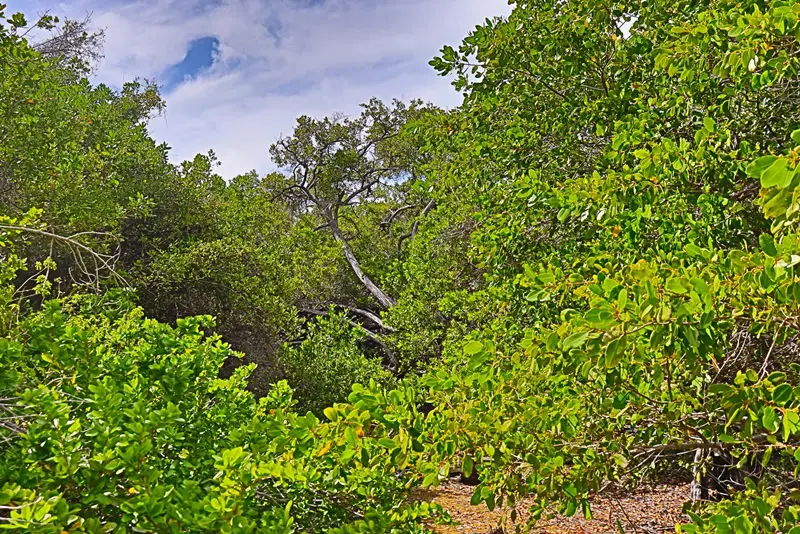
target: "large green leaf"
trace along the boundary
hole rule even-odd
[[[763,172],[760,179],[762,187],[767,188],[776,187],[782,189],[787,188],[791,183],[795,173],[794,169],[790,166],[787,160],[783,158],[778,158],[766,169]]]

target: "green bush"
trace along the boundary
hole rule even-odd
[[[325,531],[335,528],[340,532],[408,532],[434,509],[425,504],[406,503],[407,492],[417,479],[397,476],[412,460],[412,443],[408,429],[421,425],[411,390],[377,394],[357,387],[348,403],[324,410],[328,422],[294,412],[291,390],[285,381],[274,384],[269,394],[258,401],[244,388],[252,365],[241,367],[229,379],[218,379],[220,366],[227,358],[240,357],[215,335],[205,335],[214,325],[210,316],[179,319],[174,327],[144,317],[143,310],[130,304],[128,291],[113,290],[103,295],[76,295],[60,300],[46,300],[32,311],[31,301],[19,300],[10,282],[23,263],[12,251],[21,231],[0,231],[0,315],[3,319],[0,353],[0,527],[35,532],[264,532]],[[3,217],[1,223],[18,223]]]
[[[349,323],[344,314],[337,313],[331,310],[330,316],[320,318],[309,325],[307,336],[299,345],[287,347],[285,356],[289,381],[295,390],[298,403],[298,410],[302,412],[309,410],[319,415],[325,408],[346,400],[351,391],[353,384],[367,385],[373,382],[385,386],[392,384],[392,375],[382,367],[378,359],[368,357],[363,350],[366,334],[357,327]]]

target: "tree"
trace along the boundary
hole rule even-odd
[[[507,21],[489,21],[468,36],[458,50],[447,46],[433,63],[444,73],[457,72],[456,85],[466,93],[463,114],[454,116],[438,143],[454,151],[439,163],[433,182],[444,188],[467,184],[479,208],[471,253],[486,275],[486,295],[503,313],[458,346],[445,347],[445,364],[422,380],[430,388],[431,415],[434,440],[462,453],[440,455],[481,474],[472,502],[515,504],[520,496],[535,497],[534,518],[552,504],[565,514],[589,513],[587,496],[613,484],[635,484],[666,465],[682,465],[694,477],[697,494],[718,502],[694,502],[688,532],[778,532],[795,530],[799,511],[789,488],[798,470],[798,382],[800,367],[794,347],[796,229],[794,225],[798,133],[793,116],[796,100],[789,89],[798,83],[796,3],[728,2],[598,2],[520,1]]]
[[[296,531],[422,533],[424,521],[438,514],[437,506],[407,501],[406,486],[417,478],[396,475],[409,464],[410,444],[408,431],[399,429],[421,424],[410,390],[397,390],[390,399],[362,389],[350,395],[353,403],[324,409],[328,422],[294,412],[290,387],[279,381],[259,403],[245,389],[249,365],[223,380],[217,376],[224,360],[241,357],[215,335],[207,335],[214,322],[208,317],[180,318],[173,327],[145,317],[142,310],[132,305],[124,291],[111,291],[101,296],[75,293],[63,300],[48,299],[33,311],[30,300],[16,300],[11,282],[24,263],[15,253],[26,222],[0,217],[3,226],[20,228],[0,231],[0,315],[3,319],[0,343],[0,519],[5,529],[53,533],[65,531],[105,532],[117,529],[151,532],[292,532]]]
[[[321,227],[329,230],[341,248],[348,264],[359,281],[381,307],[387,309],[395,305],[395,300],[384,292],[364,271],[341,227],[340,221],[347,210],[359,204],[368,202],[395,183],[408,178],[414,163],[413,148],[400,133],[411,117],[424,111],[420,102],[414,102],[408,107],[396,101],[391,108],[374,99],[363,106],[363,113],[356,120],[338,116],[317,120],[306,117],[300,117],[292,137],[279,140],[270,150],[275,163],[288,170],[286,193],[300,202],[301,209],[311,211],[323,221]]]
[[[46,58],[51,59],[61,65],[82,71],[90,71],[103,57],[103,44],[105,36],[105,30],[91,31],[91,16],[87,15],[82,21],[66,19],[59,25],[59,19],[46,14],[38,20],[35,26],[49,31],[49,35],[32,44],[32,48]]]

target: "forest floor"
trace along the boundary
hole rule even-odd
[[[689,497],[689,484],[679,485],[660,485],[642,488],[633,492],[607,492],[590,499],[592,519],[586,520],[580,512],[569,518],[559,516],[539,521],[531,532],[538,534],[617,534],[621,532],[636,534],[661,534],[674,531],[674,524],[689,519],[682,512],[682,507]],[[433,530],[438,534],[511,534],[515,530],[509,516],[511,509],[488,511],[485,505],[471,506],[469,501],[474,488],[455,481],[448,481],[437,488],[421,493],[418,498],[440,504],[452,517],[454,524],[432,526]],[[516,524],[524,526],[529,516],[528,509],[531,503],[522,502],[517,505],[518,518]],[[505,531],[498,527],[505,518]]]

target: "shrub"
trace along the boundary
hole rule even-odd
[[[327,407],[346,400],[354,384],[368,385],[372,382],[386,386],[392,382],[392,375],[383,369],[379,360],[367,356],[362,349],[366,336],[363,331],[349,323],[344,314],[331,311],[330,316],[321,318],[310,324],[307,336],[299,345],[287,346],[286,357],[289,380],[295,389],[300,412],[309,410],[319,415]]]

